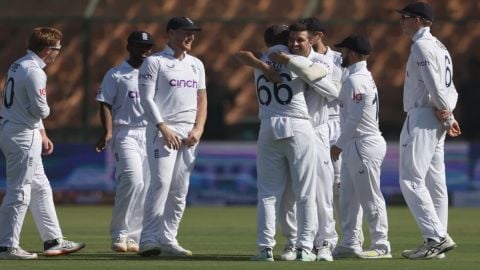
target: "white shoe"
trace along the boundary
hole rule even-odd
[[[255,256],[251,257],[251,261],[265,261],[272,262],[274,261],[272,248],[268,248],[268,247],[261,251]]]
[[[63,238],[57,238],[59,239],[49,240],[44,242],[44,250],[43,255],[48,256],[54,256],[67,254],[75,252],[80,250],[84,248],[86,244],[82,243],[78,243],[73,241],[66,240]]]
[[[336,246],[332,253],[333,258],[337,259],[342,258],[358,258],[360,253],[363,251],[361,249],[359,250],[353,248],[341,246]]]
[[[333,261],[333,258],[332,253],[330,247],[331,246],[329,242],[327,241],[323,241],[323,245],[320,247],[318,249],[316,256],[316,260],[319,261]]]
[[[184,248],[177,244],[178,245],[160,245],[160,246],[162,253],[163,254],[167,256],[191,256],[193,255],[191,251]]]
[[[15,260],[15,259],[19,260],[28,259],[37,259],[38,257],[36,253],[31,253],[24,250],[20,247],[2,247],[2,251],[0,251],[0,259],[10,259]]]
[[[371,250],[363,251],[358,254],[358,257],[362,259],[385,259],[392,258],[392,254],[384,250],[378,250],[374,249],[376,250]]]
[[[127,252],[127,238],[125,237],[118,237],[114,239],[112,239],[111,249],[116,252]]]
[[[436,240],[429,239],[422,245],[416,249],[408,253],[401,255],[409,259],[431,259],[436,257],[440,254],[447,252],[455,248],[457,245],[449,235],[445,236],[440,242],[434,241]]]
[[[296,259],[297,255],[295,247],[290,246],[286,246],[283,251],[280,257],[282,261],[293,261]]]
[[[316,255],[312,252],[306,251],[308,250],[301,249],[297,249],[297,255],[296,260],[299,261],[307,262],[311,262],[316,260]]]
[[[137,253],[139,250],[139,246],[135,240],[133,239],[128,239],[126,242],[126,251],[131,252]]]
[[[138,255],[145,257],[161,255],[161,249],[159,245],[151,243],[141,243],[140,246],[138,253]]]
[[[403,250],[401,254],[404,258],[408,258],[409,254],[410,254],[415,250],[409,249],[407,250]],[[435,258],[434,256],[434,259],[445,259],[446,257],[445,253],[440,253],[442,254],[438,254]]]

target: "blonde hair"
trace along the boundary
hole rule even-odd
[[[32,50],[33,52],[38,53],[47,47],[54,46],[62,39],[63,35],[61,31],[55,28],[49,27],[39,27],[35,28],[30,36],[28,44],[28,49]]]

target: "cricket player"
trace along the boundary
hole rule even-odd
[[[9,68],[4,88],[3,106],[0,111],[0,148],[6,158],[6,174],[7,182],[6,193],[0,208],[0,259],[37,259],[37,254],[26,251],[19,246],[21,230],[28,206],[32,212],[33,218],[44,244],[43,255],[48,256],[60,255],[74,252],[83,248],[86,244],[65,240],[60,227],[56,213],[50,184],[44,171],[41,155],[50,155],[53,151],[53,144],[47,135],[42,120],[46,118],[50,112],[46,97],[47,92],[46,87],[47,76],[43,69],[47,64],[53,63],[60,52],[61,46],[62,33],[57,29],[48,27],[40,27],[34,29],[29,39],[27,54],[13,63]]]
[[[177,256],[191,256],[192,252],[180,246],[176,238],[180,221],[185,209],[190,175],[193,169],[196,156],[198,143],[203,132],[207,113],[207,101],[204,65],[199,59],[188,54],[191,49],[196,33],[202,29],[187,17],[172,17],[167,24],[167,47],[162,51],[154,54],[146,59],[140,68],[139,81],[139,87],[141,102],[147,116],[147,152],[151,175],[151,181],[147,193],[144,214],[143,227],[141,235],[139,255],[148,256],[163,254]]]
[[[450,136],[457,136],[461,134],[459,124],[454,118],[452,112],[456,105],[458,95],[453,82],[453,69],[452,58],[444,45],[429,32],[434,18],[433,9],[429,4],[422,2],[414,2],[397,11],[401,14],[401,25],[403,32],[412,38],[413,43],[410,50],[410,55],[407,62],[403,96],[404,110],[407,114],[400,137],[400,186],[404,197],[419,227],[425,242],[417,248],[403,252],[402,256],[411,259],[426,259],[442,257],[444,253],[455,248],[456,244],[448,234],[447,230],[448,222],[448,194],[446,184],[444,157],[444,142],[447,131]]]
[[[111,140],[115,159],[115,175],[117,182],[115,200],[110,228],[110,233],[112,240],[111,250],[118,252],[138,252],[138,244],[142,226],[144,201],[150,175],[146,151],[146,144],[145,131],[147,123],[140,101],[140,97],[138,89],[138,69],[146,57],[151,54],[154,40],[148,32],[142,31],[134,31],[129,35],[126,48],[130,57],[118,66],[110,69],[104,77],[102,84],[96,99],[100,104],[100,116],[104,131],[96,146],[97,151],[103,151]]]
[[[343,83],[340,95],[341,129],[340,135],[336,142],[331,148],[332,159],[337,160],[341,152],[343,156],[341,176],[342,180],[341,198],[349,198],[340,202],[345,215],[352,217],[357,217],[360,205],[368,222],[371,239],[371,245],[369,250],[358,252],[357,256],[364,259],[392,258],[390,243],[388,239],[388,226],[386,206],[380,187],[380,179],[381,165],[386,153],[386,143],[379,129],[378,121],[379,103],[377,88],[371,74],[367,68],[367,59],[371,49],[369,42],[366,37],[353,35],[348,37],[335,46],[342,48],[342,65],[348,69],[348,75]],[[343,238],[339,246],[353,246],[359,241],[355,233],[357,224],[341,220]]]
[[[340,220],[344,220],[357,226],[354,233],[358,239],[355,247],[345,247],[341,246],[335,250],[338,239],[335,229],[335,220],[328,218],[330,215],[319,212],[319,231],[317,232],[314,251],[318,255],[316,259],[330,261],[331,256],[341,258],[346,252],[349,256],[352,252],[361,251],[361,246],[364,240],[362,228],[362,221],[363,215],[361,207],[357,216],[350,217],[342,214],[349,212],[340,210],[340,200],[344,199],[348,201],[349,197],[339,198],[341,186],[340,176],[341,162],[341,155],[338,160],[332,160],[333,170],[333,182],[329,181],[325,179],[318,181],[318,190],[322,193],[331,183],[333,188],[333,201],[331,196],[328,192],[321,201],[322,195],[317,196],[317,202],[319,209],[327,209],[330,214],[330,208],[336,208]],[[333,50],[323,42],[326,32],[326,25],[315,17],[310,17],[299,20],[306,25],[313,42],[312,47],[322,58],[326,57],[331,59],[326,61],[333,63],[332,65],[331,79],[340,91],[342,82],[348,74],[348,69],[341,67],[342,59],[341,53]],[[327,102],[328,112],[328,130],[329,146],[333,145],[340,135],[340,103],[338,99]],[[334,250],[336,253],[331,254]]]
[[[257,92],[260,108],[261,127],[258,144],[258,179],[259,199],[257,214],[258,227],[257,232],[257,242],[261,251],[254,259],[262,259],[275,244],[273,237],[275,233],[275,216],[279,209],[281,200],[284,195],[287,178],[281,176],[290,174],[292,190],[295,199],[297,215],[297,223],[296,260],[305,261],[317,260],[312,251],[316,217],[315,212],[315,185],[316,163],[312,163],[316,158],[316,149],[308,146],[311,143],[315,143],[315,137],[313,128],[309,119],[308,109],[305,101],[304,92],[307,86],[324,95],[338,95],[337,90],[332,83],[330,87],[321,86],[328,71],[326,66],[310,61],[303,55],[295,56],[284,53],[273,53],[269,55],[278,69],[281,76],[285,78],[282,84],[262,83],[262,74],[256,70]],[[291,89],[294,93],[292,98],[288,95],[284,98],[276,99],[277,103],[270,102],[266,104],[264,95],[269,88],[273,95],[279,95],[277,89],[285,88],[287,95]],[[308,67],[315,66],[321,68],[314,73],[315,77],[311,79],[304,75],[305,69],[298,68],[298,62],[303,63]],[[289,29],[289,44],[290,44],[292,29],[296,29],[293,24]]]

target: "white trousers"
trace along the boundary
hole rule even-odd
[[[112,239],[119,237],[124,237],[133,239],[138,242],[140,239],[140,235],[142,226],[145,196],[149,181],[150,175],[146,151],[146,142],[145,127],[115,127],[112,143],[115,162],[115,175],[117,182],[115,200],[110,227],[110,234]]]
[[[350,217],[346,211],[346,213],[341,211],[341,200],[348,200],[351,198],[347,196],[341,197],[340,195],[342,187],[341,180],[341,174],[342,154],[337,161],[332,160],[333,169],[334,173],[333,184],[334,210],[335,208],[340,224],[342,220],[348,224],[356,224],[352,238],[354,235],[356,239],[350,239],[349,246],[343,246],[345,247],[354,249],[359,250],[361,246],[364,241],[363,229],[362,228],[363,211],[361,207],[358,210],[357,216]],[[340,118],[339,116],[330,116],[328,122],[328,128],[330,145],[334,145],[338,139],[341,133]],[[347,243],[343,242],[341,243],[344,245]]]
[[[317,215],[318,219],[318,226],[314,244],[317,247],[321,247],[324,241],[329,242],[332,249],[337,245],[338,237],[335,227],[333,195],[333,188],[332,190],[334,175],[330,154],[329,131],[328,125],[324,124],[315,129],[315,144],[317,147],[316,194]]]
[[[7,180],[6,193],[0,208],[0,246],[7,247],[19,247],[20,234],[23,223],[28,207],[30,207],[34,221],[43,241],[51,240],[63,237],[55,210],[52,192],[49,182],[45,174],[41,157],[42,145],[41,135],[38,129],[29,129],[22,125],[12,123],[8,121],[3,120],[0,124],[0,147],[6,159],[6,176]]]
[[[273,248],[275,244],[276,219],[279,212],[280,203],[285,190],[288,174],[291,179],[291,186],[296,204],[296,216],[297,236],[296,247],[310,251],[312,248],[316,221],[315,204],[315,183],[316,151],[314,147],[314,133],[309,121],[302,119],[291,119],[293,133],[293,137],[282,139],[275,139],[274,130],[268,120],[262,120],[257,147],[257,183],[258,193],[257,216],[257,245],[260,251],[267,247]]]
[[[446,133],[442,125],[437,119],[432,108],[420,108],[409,111],[406,121],[404,123],[400,137],[400,186],[404,197],[419,227],[424,239],[430,238],[438,241],[447,234],[448,222],[448,196],[446,184],[444,157],[444,142]]]
[[[186,206],[186,198],[188,191],[190,175],[194,167],[198,144],[192,147],[182,145],[179,150],[173,150],[168,148],[164,139],[156,127],[148,124],[146,133],[147,135],[147,153],[150,167],[151,179],[145,200],[143,226],[141,237],[141,245],[146,243],[166,245],[175,245],[179,243],[176,238],[178,231],[179,225]],[[172,129],[182,138],[187,138],[188,132],[192,130],[193,124],[178,123],[168,126]]]
[[[371,136],[353,140],[345,146],[342,153],[343,157],[341,176],[342,180],[341,196],[341,213],[351,218],[341,221],[341,225],[343,233],[343,239],[339,245],[355,248],[358,246],[359,233],[357,223],[358,212],[361,207],[368,222],[371,239],[371,249],[384,250],[389,253],[391,249],[388,239],[388,224],[385,200],[384,199],[380,189],[380,179],[381,165],[386,153],[386,142],[382,136]]]

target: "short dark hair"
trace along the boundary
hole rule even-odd
[[[287,25],[271,25],[265,30],[264,35],[264,41],[266,45],[266,46],[270,47],[276,45],[288,45],[289,29]]]
[[[292,24],[289,27],[289,31],[308,31],[308,28],[306,24],[301,22],[296,22]]]
[[[28,49],[38,54],[39,52],[48,47],[57,45],[58,41],[62,39],[63,35],[61,31],[55,28],[51,27],[39,27],[35,28],[30,36],[28,44]]]

